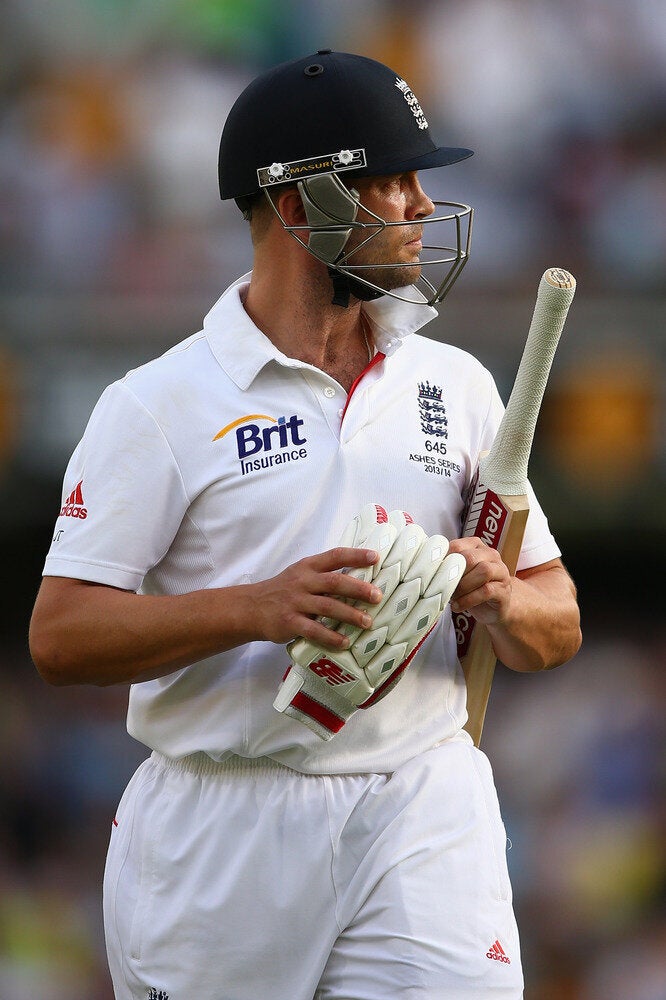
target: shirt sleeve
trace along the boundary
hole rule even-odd
[[[535,494],[532,486],[528,483],[527,493],[529,510],[523,543],[517,565],[517,570],[529,569],[560,556],[561,552],[549,527],[547,518]],[[504,412],[504,406],[494,383],[491,379],[491,401],[481,440],[480,453],[490,449]]]
[[[180,471],[165,435],[151,414],[121,380],[106,389],[95,408],[82,439],[72,455],[65,474],[61,509],[56,521],[53,539],[44,567],[44,575],[71,577],[134,591],[138,590],[146,573],[161,560],[173,540],[189,504]]]

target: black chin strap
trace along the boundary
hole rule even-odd
[[[347,308],[351,295],[362,301],[370,301],[380,297],[384,293],[371,288],[330,266],[328,272],[333,285],[333,295],[332,304]]]

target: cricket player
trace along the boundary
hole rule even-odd
[[[448,601],[488,627],[497,656],[514,671],[539,671],[568,661],[581,643],[575,589],[534,495],[516,576],[481,538],[459,538],[465,499],[479,455],[492,442],[503,408],[490,374],[469,354],[421,335],[468,257],[470,208],[429,199],[421,172],[463,161],[471,151],[437,143],[418,98],[398,73],[366,57],[323,50],[263,73],[239,96],[223,129],[218,166],[222,199],[235,199],[249,223],[255,266],[227,289],[205,318],[202,330],[105,389],[65,473],[62,504],[31,623],[31,650],[38,671],[51,684],[128,684],[128,731],[151,751],[127,787],[112,824],[104,887],[104,913],[109,962],[117,1000],[514,1000],[522,996],[521,958],[505,857],[506,838],[488,761],[464,730],[467,701]]]

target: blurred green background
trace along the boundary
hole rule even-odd
[[[249,266],[249,239],[236,207],[219,203],[215,184],[219,132],[232,101],[257,70],[328,46],[380,58],[410,82],[442,142],[474,148],[474,159],[423,178],[432,197],[470,202],[477,210],[471,262],[427,333],[473,351],[491,368],[506,399],[516,369],[542,271],[555,264],[576,274],[578,288],[551,378],[535,446],[532,477],[581,591],[584,648],[572,664],[547,676],[525,677],[498,670],[483,741],[493,761],[512,847],[509,856],[522,935],[528,1000],[666,1000],[664,622],[665,513],[664,378],[666,363],[666,15],[657,0],[281,0],[4,0],[0,41],[0,541],[2,554],[0,680],[0,1000],[111,1000],[101,932],[100,885],[108,830],[118,796],[145,750],[124,734],[125,690],[49,689],[37,678],[26,651],[27,624],[57,512],[64,466],[104,385],[193,331],[225,285]]]

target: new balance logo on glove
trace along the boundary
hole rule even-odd
[[[330,685],[336,685],[357,679],[352,674],[346,673],[335,663],[325,657],[321,659],[313,662],[309,665],[309,669],[318,676],[322,678]]]
[[[373,583],[383,592],[382,601],[374,607],[363,606],[374,621],[367,630],[326,621],[330,627],[349,636],[352,645],[346,650],[332,651],[302,638],[291,641],[287,647],[292,663],[285,675],[274,703],[276,709],[302,722],[323,739],[330,740],[357,709],[366,709],[384,697],[398,681],[424,641],[436,625],[457,586],[466,566],[464,556],[448,553],[449,542],[441,535],[428,536],[409,514],[396,510],[388,514],[381,505],[369,502],[345,529],[339,545],[375,549],[380,557],[372,568]]]

